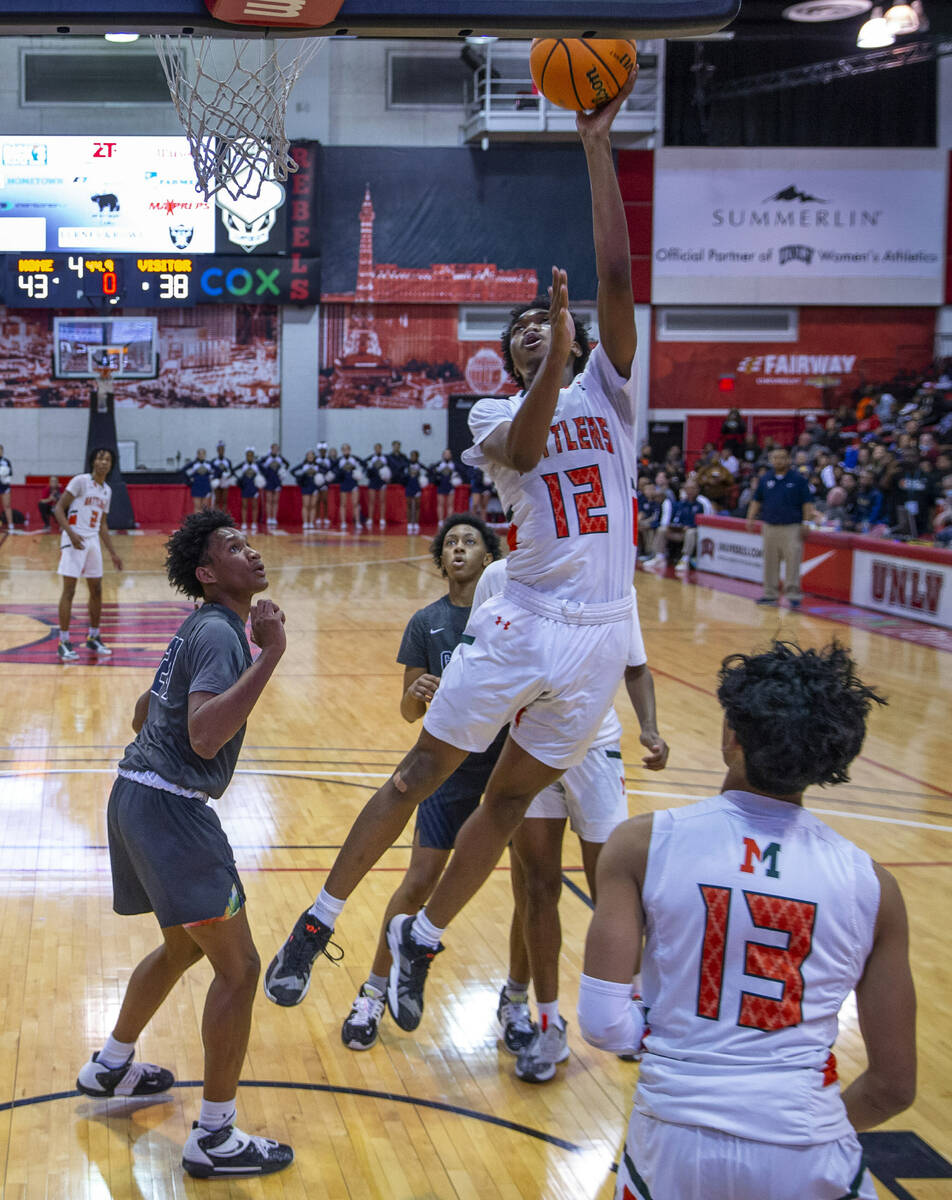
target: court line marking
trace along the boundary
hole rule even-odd
[[[335,1095],[346,1095],[405,1104],[466,1117],[531,1137],[573,1152],[583,1152],[585,1147],[537,1129],[490,1114],[445,1102],[378,1090],[326,1084],[298,1083],[289,1081],[251,1080],[238,1080],[239,1088],[263,1088],[310,1091]],[[74,1089],[0,1103],[0,1112],[64,1099],[97,1100]],[[170,1089],[203,1088],[203,1080],[175,1081]],[[133,1100],[142,1098],[128,1097]],[[127,1099],[116,1097],[111,1099]]]
[[[389,779],[393,773],[324,771],[316,772],[277,769],[269,770],[254,770],[240,769],[235,771],[235,776],[271,776],[307,779],[317,782],[337,782],[347,779]],[[828,815],[857,820],[952,833],[952,825],[946,825],[916,821],[908,819],[809,807],[807,811],[820,815]],[[38,777],[53,775],[88,774],[115,775],[114,769],[102,768],[76,768],[45,767],[19,771],[0,771],[0,779]],[[635,789],[626,789],[626,795],[675,800],[697,801],[698,797],[694,794]]]

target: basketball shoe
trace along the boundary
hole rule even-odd
[[[59,641],[57,649],[57,654],[60,661],[72,661],[78,659],[78,653],[73,647],[71,642],[67,641]]]
[[[412,1031],[418,1027],[424,1010],[423,992],[426,979],[433,958],[445,948],[441,944],[435,948],[420,944],[413,939],[411,930],[414,919],[413,915],[402,914],[392,918],[387,928],[387,939],[393,960],[390,972],[387,993],[387,1005],[392,1016],[401,1029]]]
[[[329,940],[333,929],[320,921],[306,909],[296,921],[291,933],[270,963],[265,973],[264,990],[267,997],[278,1005],[288,1007],[297,1005],[304,999],[309,988],[311,968],[318,955],[323,954],[333,962],[339,962],[343,955],[341,948]],[[328,944],[340,953],[334,954],[328,953]]]
[[[200,1178],[218,1178],[270,1174],[285,1168],[293,1161],[294,1153],[290,1146],[270,1139],[246,1134],[231,1123],[211,1133],[195,1122],[183,1151],[182,1166],[190,1175]]]
[[[92,651],[99,656],[108,656],[112,654],[112,650],[104,644],[99,636],[87,637],[85,644],[86,648]]]
[[[518,1056],[515,1071],[517,1077],[527,1082],[538,1083],[549,1081],[555,1074],[557,1064],[566,1060],[570,1053],[567,1043],[567,1032],[564,1020],[560,1024],[543,1020],[531,1042]]]
[[[168,1090],[174,1083],[174,1076],[169,1070],[149,1063],[134,1061],[132,1056],[122,1065],[111,1069],[99,1061],[99,1052],[95,1052],[80,1071],[76,1084],[77,1090],[89,1096],[103,1098],[117,1096],[144,1096],[157,1094]]]
[[[342,1043],[350,1049],[358,1051],[370,1049],[377,1042],[379,1022],[386,1006],[383,995],[370,985],[365,983],[361,988],[353,1004],[349,1015],[343,1023],[341,1030]]]
[[[505,986],[500,991],[497,1012],[497,1018],[502,1030],[502,1040],[506,1050],[511,1054],[518,1055],[525,1049],[532,1040],[538,1029],[537,1025],[532,1021],[528,1001],[518,1001],[511,999]]]

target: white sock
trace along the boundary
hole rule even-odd
[[[88,629],[87,638],[91,639],[94,638],[98,638],[100,632],[99,627],[91,627],[91,625]]]
[[[112,1068],[124,1065],[134,1053],[135,1043],[122,1043],[110,1035],[104,1043],[99,1055],[98,1061],[107,1067]]]
[[[224,1127],[235,1123],[236,1115],[236,1098],[226,1102],[211,1102],[203,1098],[198,1122],[201,1127],[209,1132],[214,1132]]]
[[[386,992],[388,985],[388,976],[375,975],[372,971],[367,977],[366,985],[375,989],[381,996]]]
[[[564,1024],[559,1014],[559,1007],[558,1000],[545,1003],[537,1002],[537,1006],[540,1026],[543,1031],[553,1024],[563,1028]]]
[[[308,911],[319,921],[333,929],[337,918],[345,906],[346,901],[337,899],[328,893],[325,887],[322,890]]]
[[[59,642],[69,642],[69,630],[59,629]]]
[[[411,929],[411,937],[419,944],[435,949],[440,945],[441,939],[446,930],[433,925],[426,915],[425,909],[421,908],[414,919]]]

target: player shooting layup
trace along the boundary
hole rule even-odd
[[[474,612],[426,716],[418,742],[356,820],[313,907],[303,913],[266,972],[265,991],[280,1003],[296,1003],[306,989],[312,962],[324,949],[346,898],[399,835],[417,804],[441,784],[469,752],[485,750],[502,726],[511,721],[512,730],[485,792],[484,802],[461,828],[448,869],[428,904],[416,917],[394,916],[387,936],[394,959],[387,1002],[402,1029],[414,1028],[422,1015],[424,979],[445,927],[486,880],[534,796],[583,758],[613,699],[624,669],[630,632],[635,549],[630,474],[635,459],[633,362],[636,344],[627,225],[611,152],[610,127],[635,82],[633,76],[612,103],[577,118],[592,190],[600,343],[589,356],[584,327],[570,313],[566,273],[554,267],[549,302],[535,302],[516,314],[502,342],[522,392],[512,398],[481,400],[469,415],[475,446],[463,456],[472,465],[489,467],[511,522],[506,591]]]

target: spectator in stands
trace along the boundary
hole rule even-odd
[[[952,474],[948,474],[942,480],[942,495],[937,505],[933,521],[933,527],[936,543],[942,546],[952,546]]]
[[[657,472],[654,480],[656,491],[656,499],[661,502],[668,498],[673,504],[677,497],[672,487],[667,473],[663,470]]]
[[[744,518],[756,491],[761,479],[770,468],[766,465],[760,465],[744,484],[739,496],[737,506],[730,514],[735,517]]]
[[[737,455],[743,445],[747,430],[747,425],[737,408],[731,408],[721,427],[721,449],[729,451],[732,455]]]
[[[691,477],[684,485],[682,497],[673,504],[667,501],[662,505],[662,513],[649,556],[643,562],[647,569],[665,569],[668,564],[668,548],[671,543],[681,546],[681,553],[675,565],[675,571],[685,571],[696,566],[697,527],[696,518],[701,513],[713,512],[712,502],[700,496],[697,480]]]
[[[721,451],[719,458],[720,465],[729,473],[733,481],[737,477],[740,467],[739,460],[730,447],[725,446]]]
[[[47,490],[44,496],[39,499],[38,506],[42,522],[47,529],[56,532],[51,525],[51,518],[53,510],[62,492],[60,481],[56,475],[50,475],[48,482]]]
[[[821,527],[826,529],[841,530],[847,526],[849,519],[847,509],[847,492],[842,486],[837,485],[829,490],[826,499]]]
[[[713,442],[708,441],[704,445],[701,453],[695,465],[695,471],[701,470],[705,467],[715,464],[719,461],[719,453]]]
[[[817,474],[818,473],[824,489],[826,492],[837,484],[834,458],[829,452],[821,451],[817,456],[814,463]]]
[[[657,498],[655,486],[647,476],[640,476],[636,496],[638,507],[638,553],[641,558],[650,556],[654,534],[660,521],[661,505]]]
[[[682,481],[685,477],[686,472],[681,445],[675,444],[669,447],[666,453],[664,468],[673,487],[675,481]]]
[[[758,515],[763,514],[764,594],[757,600],[757,604],[776,606],[778,602],[780,565],[782,560],[785,570],[784,594],[792,608],[799,609],[802,599],[799,580],[804,524],[813,520],[813,501],[806,480],[798,473],[791,470],[790,456],[786,449],[778,448],[771,453],[771,469],[761,479],[747,512],[747,529],[753,532]]]
[[[889,390],[882,390],[879,394],[875,408],[875,412],[884,426],[890,425],[895,417],[896,407],[896,398]]]
[[[882,524],[885,513],[884,499],[881,490],[876,486],[875,477],[871,469],[866,468],[860,471],[858,487],[848,503],[848,515],[849,527],[857,532],[867,534]]]
[[[920,460],[915,446],[908,446],[903,449],[900,468],[893,481],[895,523],[897,535],[901,537],[917,537],[930,528],[930,511],[934,502],[936,489],[931,477],[931,464],[924,466],[929,460]]]
[[[727,469],[717,460],[710,465],[700,468],[695,475],[702,495],[709,500],[716,511],[723,511],[731,507],[736,486],[734,478]]]
[[[653,474],[655,467],[654,456],[650,443],[646,442],[640,447],[637,463],[637,469],[639,473],[644,473]]]
[[[742,472],[749,473],[755,470],[761,459],[761,449],[757,440],[756,434],[752,433],[747,435],[738,456],[740,460]]]

